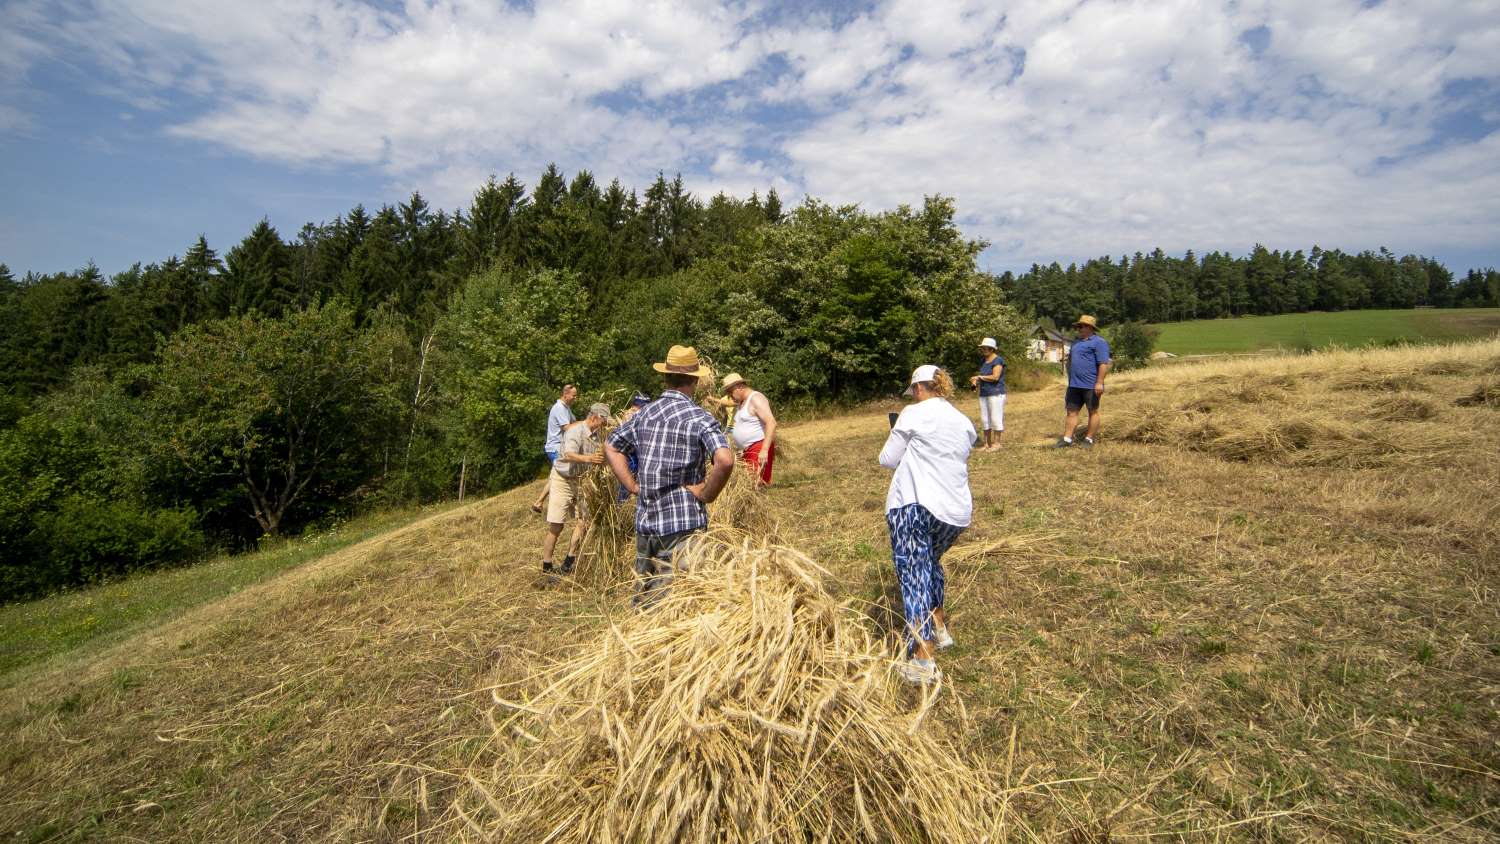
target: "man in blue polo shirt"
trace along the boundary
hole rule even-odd
[[[578,388],[572,384],[565,384],[558,399],[549,411],[544,440],[544,452],[552,466],[557,464],[564,430],[575,422],[571,409],[571,405],[578,395]],[[550,483],[544,484],[541,493],[531,506],[532,512],[541,514],[546,503],[550,492]]]
[[[1087,436],[1079,444],[1086,448],[1092,447],[1098,434],[1100,423],[1099,405],[1103,390],[1105,377],[1111,367],[1111,357],[1108,343],[1097,334],[1097,321],[1092,315],[1082,315],[1072,327],[1079,332],[1079,338],[1072,344],[1067,361],[1068,383],[1065,399],[1066,418],[1062,435],[1056,444],[1059,449],[1075,445],[1073,435],[1081,408],[1088,406]]]

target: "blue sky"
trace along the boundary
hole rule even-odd
[[[983,262],[996,271],[1148,248],[1247,251],[1251,246],[1377,248],[1436,255],[1456,270],[1500,264],[1500,0],[1473,2],[1104,2],[1050,2],[710,3],[543,0],[513,5],[475,0],[361,3],[348,0],[242,3],[94,0],[0,0],[0,260],[17,272],[74,269],[93,259],[106,273],[180,253],[202,232],[222,254],[265,216],[289,239],[303,223],[327,220],[357,204],[397,203],[416,189],[441,208],[462,208],[487,174],[514,172],[529,185],[548,162],[643,187],[658,171],[681,172],[697,193],[766,191],[886,209],[936,192],[956,197],[966,233],[992,242]]]

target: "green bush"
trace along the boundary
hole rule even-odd
[[[1111,352],[1115,363],[1114,369],[1123,370],[1145,366],[1149,364],[1159,333],[1159,329],[1139,322],[1125,322],[1114,327],[1110,339]]]
[[[0,601],[16,600],[123,574],[135,568],[192,559],[202,553],[206,544],[193,511],[159,502],[147,481],[150,471],[141,445],[146,436],[139,405],[116,383],[92,370],[80,370],[63,390],[48,397],[39,410],[20,419],[15,426],[0,433]]]
[[[169,509],[149,510],[124,501],[108,501],[82,496],[70,496],[36,520],[37,543],[47,551],[46,564],[38,569],[47,573],[47,582],[35,584],[32,594],[56,588],[113,578],[137,569],[183,562],[200,556],[205,549],[203,537],[196,528],[192,511]]]

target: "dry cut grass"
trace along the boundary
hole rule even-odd
[[[627,607],[629,507],[594,526],[615,541],[571,581],[547,581],[535,567],[544,527],[526,508],[536,489],[518,489],[352,546],[98,653],[55,659],[0,695],[0,831],[17,841],[405,841],[487,837],[655,840],[767,837],[774,840],[1136,840],[1495,840],[1500,831],[1500,434],[1492,405],[1459,403],[1499,374],[1500,340],[1473,344],[1178,365],[1111,377],[1098,448],[1049,450],[1062,419],[1060,388],[1011,396],[1004,450],[970,460],[976,519],[947,557],[949,619],[959,644],[939,657],[946,683],[934,698],[893,686],[881,666],[894,655],[900,612],[882,516],[888,475],[875,465],[890,406],[789,426],[799,448],[769,491],[733,487],[712,511],[716,523],[740,522],[754,537],[699,545],[699,573],[662,611],[640,614]]]
[[[1118,427],[1120,439],[1205,453],[1227,460],[1294,466],[1369,468],[1426,462],[1463,451],[1470,442],[1462,433],[1440,425],[1404,423],[1432,421],[1438,414],[1435,404],[1418,393],[1428,392],[1428,385],[1416,376],[1419,369],[1434,374],[1444,370],[1441,361],[1421,367],[1410,362],[1387,368],[1335,368],[1325,372],[1258,372],[1180,382],[1164,394],[1124,415]]]

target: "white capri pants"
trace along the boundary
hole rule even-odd
[[[981,427],[984,430],[1004,431],[1003,416],[1006,394],[1001,394],[994,396],[979,396]]]

